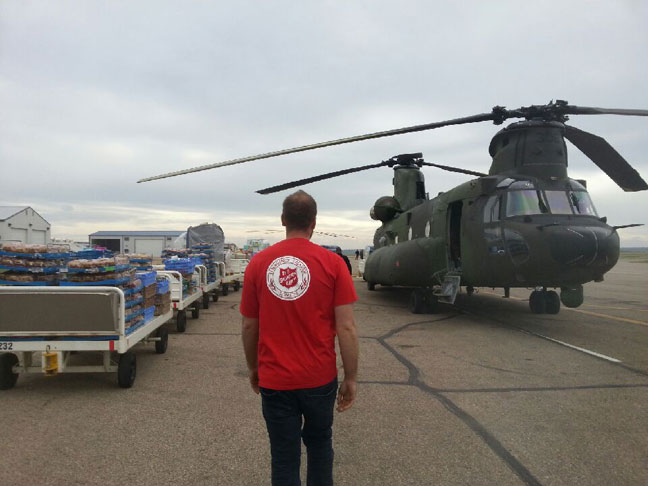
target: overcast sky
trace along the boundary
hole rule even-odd
[[[376,163],[400,153],[423,152],[427,161],[487,172],[490,162],[488,143],[499,128],[486,122],[324,149],[141,184],[135,182],[143,177],[253,154],[359,134],[487,112],[496,104],[514,108],[563,98],[574,105],[648,109],[648,2],[639,0],[595,1],[328,1],[57,1],[1,0],[0,5],[0,205],[30,205],[52,224],[52,236],[86,240],[89,233],[100,230],[182,230],[205,221],[220,223],[228,240],[241,244],[249,237],[278,238],[279,220],[281,202],[287,192],[264,197],[253,192],[260,188],[349,167]],[[315,241],[353,248],[370,244],[376,224],[367,214],[377,197],[392,193],[390,168],[383,168],[305,186],[319,203],[318,230],[357,236],[353,239],[317,236]],[[611,224],[648,223],[648,193],[624,193],[570,144],[570,177],[587,179],[594,203]],[[648,180],[648,117],[582,116],[571,119],[570,124],[604,137]],[[433,195],[465,181],[469,177],[425,168],[429,194]],[[648,230],[644,227],[622,230],[622,246],[648,246]]]

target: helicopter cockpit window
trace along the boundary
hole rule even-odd
[[[549,212],[547,205],[543,199],[541,191],[533,190],[514,190],[507,193],[506,214],[507,217],[512,216],[526,215],[543,214]]]
[[[427,221],[425,226],[425,230],[424,231],[425,237],[429,237],[430,236],[431,222],[429,221]]]
[[[572,214],[572,210],[570,202],[567,193],[563,191],[545,191],[546,196],[548,201],[550,210],[552,214]]]
[[[568,194],[573,207],[576,214],[598,216],[598,215],[589,195],[586,191],[570,191]]]

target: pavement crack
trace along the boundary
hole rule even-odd
[[[528,392],[553,392],[568,391],[591,390],[623,389],[648,388],[648,383],[642,384],[610,384],[588,385],[557,387],[512,387],[461,389],[436,389],[440,393],[505,393]]]
[[[486,445],[498,457],[528,486],[542,486],[539,480],[516,458],[507,450],[505,446],[474,417],[460,407],[439,390],[431,387],[420,379],[420,370],[410,361],[385,340],[410,327],[416,325],[453,319],[461,314],[457,313],[443,318],[408,323],[389,332],[377,339],[396,359],[408,369],[409,375],[407,383],[384,383],[392,385],[396,384],[413,386],[432,397],[442,404],[446,409],[460,420],[483,441]]]

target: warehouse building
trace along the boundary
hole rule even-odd
[[[29,206],[0,206],[0,243],[5,242],[18,242],[32,244],[48,244],[50,241],[50,223]]]
[[[148,254],[156,257],[160,257],[163,249],[172,247],[173,242],[185,231],[99,231],[89,235],[89,242],[91,246],[95,246],[104,247],[115,252],[128,254],[129,253]]]

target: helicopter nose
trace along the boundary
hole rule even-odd
[[[619,238],[617,233],[608,227],[556,227],[552,233],[550,240],[550,249],[552,257],[561,264],[569,266],[600,266],[605,267],[615,265],[619,255]]]

